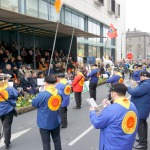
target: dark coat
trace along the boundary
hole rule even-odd
[[[128,92],[131,96],[131,100],[135,105],[138,111],[139,115],[139,119],[147,119],[149,115],[150,111],[150,78],[149,80],[145,80],[140,83],[138,87],[137,85],[137,87],[133,89],[130,87],[128,87]]]

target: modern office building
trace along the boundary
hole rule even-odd
[[[150,33],[140,31],[135,29],[132,31],[128,30],[126,34],[126,53],[132,53],[133,55],[133,59],[145,59],[150,58]]]
[[[56,29],[57,21],[59,21],[58,32],[56,47],[57,48],[69,49],[70,40],[74,28],[74,35],[72,49],[71,48],[73,55],[81,57],[94,56],[101,59],[103,55],[111,56],[113,60],[118,60],[125,57],[125,30],[125,0],[63,0],[63,5],[60,13],[57,15],[55,11],[54,4],[54,0],[0,0],[0,40],[4,40],[8,42],[11,42],[15,40],[19,43],[20,41],[23,47],[41,47],[45,48],[52,47]],[[117,30],[118,36],[114,39],[107,38],[107,34],[109,27],[111,22]],[[33,39],[33,35],[35,36]]]

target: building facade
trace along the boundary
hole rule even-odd
[[[80,57],[94,56],[97,58],[102,58],[103,55],[112,57],[113,60],[118,60],[125,57],[125,45],[126,47],[125,38],[125,10],[125,0],[63,0],[63,5],[61,11],[59,15],[56,14],[54,6],[54,0],[0,0],[0,8],[7,9],[11,11],[39,18],[55,22],[58,20],[62,23],[87,32],[92,33],[101,37],[102,38],[85,38],[83,37],[77,38],[77,55]],[[113,39],[108,38],[107,34],[109,27],[111,22],[117,30],[118,35],[117,38]]]
[[[139,31],[135,29],[133,30],[135,31],[132,31],[128,30],[126,34],[126,53],[132,53],[133,55],[133,59],[145,59],[150,58],[150,34],[145,32]]]

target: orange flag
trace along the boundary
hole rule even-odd
[[[117,31],[114,27],[113,24],[111,24],[107,34],[108,36],[108,37],[112,38],[116,38],[118,36]]]
[[[63,3],[62,0],[56,0],[54,4],[56,11],[56,13],[59,13],[61,9]]]

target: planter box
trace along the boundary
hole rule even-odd
[[[26,106],[24,107],[18,108],[18,113],[19,115],[30,111],[35,110],[34,106],[33,108],[32,105],[28,105],[30,106]]]
[[[18,108],[18,113],[19,115],[36,109],[33,107],[31,106],[33,105],[28,105],[30,106],[26,106],[24,107]],[[97,84],[98,86],[102,85],[106,83],[106,81],[104,81],[102,82]]]

